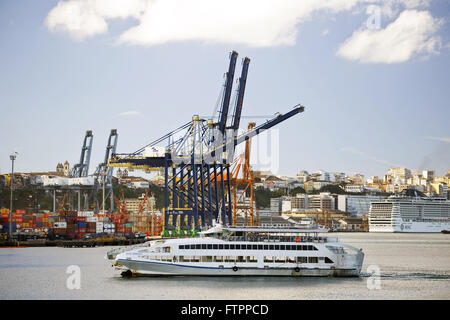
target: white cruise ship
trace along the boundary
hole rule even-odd
[[[340,243],[337,238],[323,236],[324,230],[308,230],[297,228],[226,227],[216,225],[210,229],[200,233],[200,237],[194,238],[162,239],[147,242],[144,246],[110,256],[113,261],[113,267],[122,271],[123,276],[139,275],[154,276],[175,276],[179,275],[198,276],[358,276],[361,270],[364,256],[362,250]]]
[[[450,228],[450,201],[443,198],[411,197],[393,196],[383,201],[377,202],[372,202],[369,211],[369,232],[405,232],[428,233],[436,233],[441,232],[446,229]]]

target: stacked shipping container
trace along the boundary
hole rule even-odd
[[[162,230],[161,225],[161,218],[155,214],[95,214],[91,211],[81,211],[79,212],[70,210],[64,211],[60,214],[44,213],[26,214],[26,211],[18,209],[12,214],[13,224],[13,232],[17,226],[18,229],[30,228],[44,231],[45,228],[52,228],[55,235],[64,236],[68,238],[81,238],[86,234],[116,234],[139,233],[145,233],[148,235],[160,235]],[[9,230],[9,209],[0,209],[0,223],[3,227],[3,232],[7,232],[6,229]]]

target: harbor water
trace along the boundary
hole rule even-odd
[[[80,248],[42,247],[32,248],[0,248],[0,299],[126,299],[203,300],[207,299],[258,300],[355,299],[450,299],[450,234],[334,233],[329,236],[338,236],[344,243],[363,249],[365,256],[362,274],[357,278],[298,278],[260,277],[190,277],[122,278],[117,270],[112,269],[110,261],[104,259],[105,253],[112,247]]]

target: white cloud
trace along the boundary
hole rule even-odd
[[[295,45],[298,26],[311,18],[312,14],[320,11],[335,13],[351,10],[357,3],[371,1],[369,0],[276,0],[215,0],[126,0],[70,0],[58,2],[57,6],[50,11],[45,21],[46,26],[51,30],[66,32],[76,39],[81,39],[108,32],[107,20],[118,18],[133,18],[139,21],[138,25],[123,32],[118,38],[118,43],[150,46],[172,42],[195,41],[210,43],[224,43],[241,44],[257,47],[288,45]]]
[[[122,18],[123,19],[130,17],[138,19],[146,8],[148,1],[144,0],[72,0],[68,1],[60,1],[48,14],[45,20],[45,25],[52,31],[62,31],[67,33],[75,39],[79,40],[107,32],[108,28],[106,19]]]
[[[337,55],[347,59],[367,63],[397,63],[404,62],[419,54],[429,55],[436,54],[441,46],[441,38],[435,34],[441,26],[443,22],[438,19],[433,18],[428,11],[408,10],[404,10],[395,21],[391,23],[384,29],[372,29],[362,28],[358,30],[340,46]]]
[[[138,115],[141,113],[138,111],[134,111],[135,110],[131,111],[128,111],[120,113],[119,112],[119,116],[133,116]]]
[[[450,138],[446,137],[439,137],[427,136],[426,138],[428,139],[435,140],[443,142],[450,143]]]

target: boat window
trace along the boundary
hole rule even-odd
[[[230,247],[230,249],[234,250],[235,249],[235,245],[233,244],[231,244]]]
[[[275,245],[275,250],[280,250],[280,245]]]
[[[286,245],[286,250],[291,250],[291,245]]]
[[[252,245],[252,250],[257,250],[257,245]]]
[[[223,250],[224,249],[224,245],[223,244],[219,244],[218,246],[220,250]]]
[[[201,259],[202,262],[211,262],[213,261],[213,257],[211,256],[202,256]]]
[[[268,245],[264,245],[264,250],[268,250],[269,248],[269,246]]]
[[[244,259],[244,257],[242,256],[238,256],[237,258],[237,262],[245,262]]]
[[[296,261],[295,257],[287,257],[287,262],[290,263],[295,263],[296,262],[295,259]]]
[[[184,245],[180,245],[179,248],[180,249],[184,249],[185,246]]]
[[[258,250],[262,250],[263,249],[263,245],[258,245]]]
[[[285,262],[286,258],[284,257],[275,257],[275,262],[280,263],[281,263]]]
[[[239,244],[238,244],[234,246],[237,248],[235,249],[240,250],[241,249],[241,245]]]
[[[207,247],[207,245],[206,244],[202,244],[201,247],[201,249],[206,249]]]
[[[311,263],[318,263],[318,257],[308,257],[308,262]]]
[[[235,262],[236,258],[235,256],[226,256],[225,258],[225,262]]]
[[[325,263],[334,263],[332,260],[327,257],[325,257]]]
[[[215,256],[215,261],[218,262],[223,262],[223,256]]]
[[[285,250],[286,245],[285,247],[285,245],[280,245],[280,250]]]
[[[264,262],[268,263],[272,263],[273,261],[273,257],[269,256],[265,256],[264,258]]]
[[[224,249],[230,249],[228,244],[225,244],[224,247]]]
[[[269,245],[269,250],[274,250],[274,245]]]
[[[163,250],[164,253],[170,253],[171,251],[171,247],[167,246],[168,247],[164,247]]]
[[[307,257],[297,257],[297,262],[300,263],[307,263]]]
[[[218,245],[217,244],[213,244],[213,249],[217,249],[216,250],[218,249]]]
[[[257,257],[255,256],[250,256],[249,258],[249,262],[257,262]]]
[[[209,244],[207,245],[207,249],[213,249],[213,245]]]
[[[201,249],[201,244],[196,244],[195,247],[195,249]]]
[[[195,244],[191,244],[190,247],[190,249],[195,249]]]

